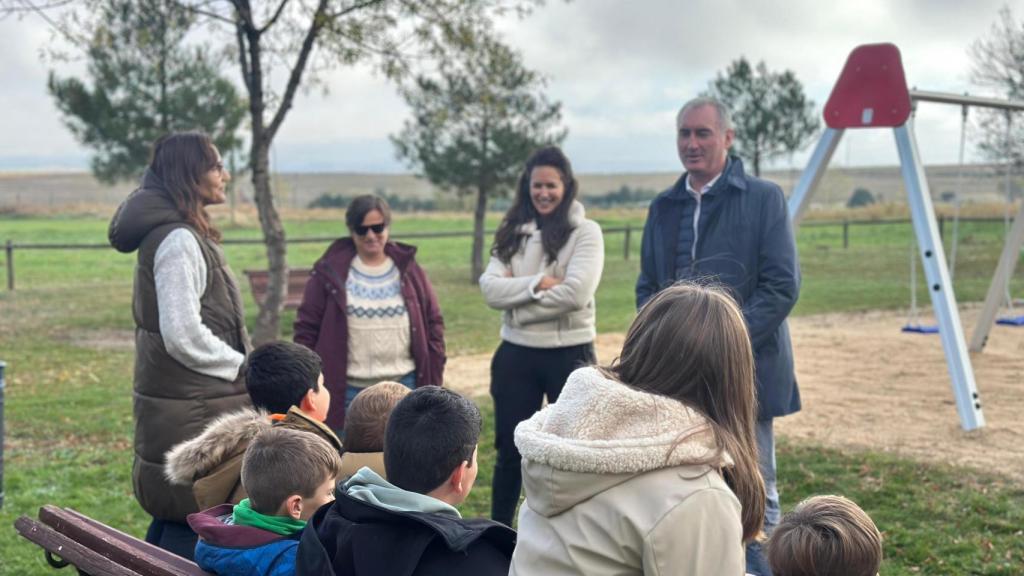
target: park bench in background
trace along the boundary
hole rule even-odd
[[[47,505],[40,508],[38,520],[23,515],[15,521],[15,527],[20,534],[43,549],[48,563],[56,569],[74,565],[82,574],[122,576],[210,576],[194,563],[85,516],[71,509]]]
[[[299,307],[303,297],[305,286],[312,273],[312,269],[306,268],[289,268],[288,284],[284,307],[288,309],[295,309]],[[266,297],[269,281],[269,270],[244,270],[245,274],[248,278],[254,299],[258,304],[262,304]]]

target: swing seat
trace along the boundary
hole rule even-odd
[[[939,326],[934,326],[918,324],[908,324],[902,327],[901,331],[905,333],[930,334],[935,334],[939,333]]]
[[[1024,315],[1019,316],[1014,316],[1002,317],[997,319],[996,323],[1000,325],[1013,326],[1017,327],[1024,326]]]

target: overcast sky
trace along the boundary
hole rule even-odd
[[[970,84],[970,44],[990,31],[1004,0],[880,0],[786,1],[580,0],[570,3],[553,0],[523,20],[509,18],[498,22],[506,41],[522,53],[527,65],[549,77],[548,95],[563,104],[563,119],[570,132],[565,147],[579,172],[675,171],[680,168],[674,145],[674,116],[681,103],[705,89],[715,74],[739,56],[765,61],[772,70],[793,69],[820,111],[850,51],[860,43],[893,42],[900,48],[909,85],[923,89],[982,94],[986,92]],[[409,112],[393,88],[369,69],[340,68],[327,78],[328,92],[315,90],[300,94],[277,139],[272,160],[276,171],[404,172],[408,169],[397,161],[387,135],[397,132]],[[53,169],[86,169],[89,155],[67,132],[45,87],[48,70],[55,66],[40,59],[40,50],[52,39],[45,22],[33,16],[0,21],[0,170]],[[923,161],[928,164],[957,162],[960,114],[956,107],[924,103],[918,113],[917,130]],[[833,164],[875,165],[899,163],[890,130],[848,131]],[[62,64],[55,69],[62,74],[81,72],[80,64]],[[795,165],[802,166],[807,153],[796,156]],[[969,144],[968,161],[978,158]]]

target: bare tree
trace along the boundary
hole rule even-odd
[[[287,266],[285,232],[275,204],[270,175],[269,149],[289,113],[300,88],[316,82],[326,71],[362,62],[372,64],[393,80],[408,76],[413,67],[441,56],[449,46],[463,44],[492,33],[491,18],[507,12],[524,14],[544,0],[278,0],[264,2],[247,0],[175,0],[181,7],[196,16],[207,40],[231,49],[248,97],[250,132],[249,168],[270,271],[270,283],[265,301],[260,305],[253,336],[257,343],[275,339],[280,335],[280,313],[287,290]],[[0,0],[0,15],[30,11],[44,15],[67,40],[79,42],[88,13],[102,0],[57,1],[39,6],[24,0]]]
[[[969,53],[973,60],[972,81],[979,86],[996,90],[1004,98],[1024,101],[1024,20],[1017,21],[1008,5],[999,10],[999,17],[986,36],[975,41],[969,49]],[[1024,162],[1024,117],[1020,114],[1012,114],[1001,111],[979,110],[977,116],[981,134],[980,148],[987,157],[998,162],[1011,162],[1020,167]]]

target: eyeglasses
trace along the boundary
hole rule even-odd
[[[369,226],[361,225],[357,225],[354,229],[357,235],[361,236],[365,236],[371,230],[378,235],[382,234],[386,227],[386,223],[378,223],[380,224],[367,225]]]

